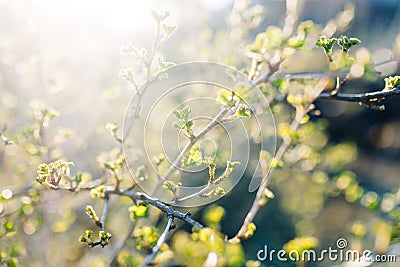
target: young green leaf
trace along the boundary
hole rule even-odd
[[[337,41],[338,45],[342,47],[342,51],[347,54],[348,52],[351,47],[356,45],[362,42],[357,38],[348,38],[347,36],[343,36],[343,34]]]
[[[323,48],[326,55],[329,61],[331,62],[333,61],[333,57],[332,50],[334,43],[338,40],[335,38],[331,38],[327,39],[326,36],[323,35],[318,38],[318,39],[315,43],[315,45]]]

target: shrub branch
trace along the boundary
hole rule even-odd
[[[246,238],[247,234],[246,234],[249,228],[262,205],[260,206],[261,200],[264,196],[265,190],[270,182],[275,168],[271,168],[263,179],[257,192],[254,200],[251,207],[246,216],[241,227],[238,232],[234,238],[230,239],[230,242],[235,243],[241,240]],[[312,103],[303,108],[296,109],[296,115],[292,122],[290,126],[291,131],[296,131],[305,115],[315,107]],[[282,160],[283,156],[290,146],[292,142],[292,138],[284,138],[282,143],[279,148],[274,158],[278,162]],[[321,80],[315,88],[313,93],[311,94],[315,100],[318,96],[326,85],[328,80]]]
[[[160,250],[162,245],[166,240],[170,231],[173,229],[172,225],[174,217],[172,214],[167,214],[168,218],[167,224],[163,232],[160,236],[156,244],[156,246],[154,246],[150,254],[147,255],[145,259],[140,266],[141,267],[145,267],[151,265],[151,264],[159,251]]]

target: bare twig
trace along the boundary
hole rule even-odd
[[[170,231],[172,228],[173,218],[174,218],[172,214],[168,214],[168,221],[166,226],[163,232],[160,236],[156,244],[152,249],[151,253],[146,256],[146,257],[140,266],[141,267],[145,267],[151,265],[151,264],[159,251],[160,250],[162,245],[166,240]]]
[[[203,225],[193,219],[186,213],[181,212],[172,208],[165,203],[158,199],[154,198],[151,197],[145,194],[140,192],[126,191],[107,191],[111,194],[123,195],[129,197],[134,200],[139,200],[146,201],[151,205],[157,208],[163,212],[167,214],[171,215],[175,218],[178,218],[191,225],[195,227],[202,228],[203,228]]]
[[[245,218],[242,225],[234,238],[230,239],[230,242],[238,242],[246,237],[246,234],[248,230],[248,226],[252,223],[261,206],[261,200],[264,196],[265,189],[266,189],[271,179],[274,169],[272,167],[263,179],[257,192],[254,200],[252,205]],[[305,108],[300,109],[296,109],[296,115],[292,122],[290,126],[290,130],[293,131],[297,130],[303,118],[309,111],[313,109],[313,104],[311,103]],[[292,138],[284,138],[282,143],[279,148],[273,160],[280,162],[292,142]],[[315,88],[313,93],[310,93],[314,100],[318,96],[325,86],[326,86],[327,80],[321,80]]]
[[[144,263],[140,266],[146,266],[151,263],[156,255],[159,251],[161,246],[165,241],[167,237],[169,231],[172,229],[171,226],[174,218],[178,218],[191,225],[198,228],[203,228],[204,226],[195,220],[190,217],[190,213],[184,213],[174,209],[169,206],[165,203],[158,199],[149,196],[143,193],[130,191],[131,190],[120,191],[111,186],[106,188],[106,195],[105,200],[106,200],[101,219],[99,225],[101,231],[104,231],[104,226],[108,215],[109,207],[109,198],[111,194],[130,197],[133,201],[140,200],[145,201],[149,204],[157,208],[161,211],[167,214],[168,220],[167,226],[157,242],[156,246],[152,250],[151,254],[146,257]],[[118,250],[112,260],[110,266],[115,262],[119,252],[125,245],[131,234],[133,230],[134,224],[131,231],[129,232],[122,245]],[[89,247],[95,247],[100,245],[105,246],[100,239],[99,241],[91,243]],[[71,188],[62,187],[64,188],[57,188],[62,190],[71,191]]]
[[[333,100],[337,101],[356,102],[366,105],[370,107],[375,107],[378,102],[387,98],[400,95],[400,82],[392,90],[386,91],[381,90],[373,92],[358,94],[354,94],[340,93],[336,95],[332,95],[328,92],[323,92],[316,98],[319,100]]]
[[[102,216],[100,220],[100,225],[101,231],[104,231],[105,226],[105,222],[107,218],[109,210],[110,204],[110,199],[108,194],[106,194],[105,199],[105,204],[103,210]]]

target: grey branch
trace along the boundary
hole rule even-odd
[[[105,199],[105,204],[103,210],[102,216],[100,220],[100,225],[101,231],[104,231],[105,226],[105,222],[107,218],[109,210],[110,205],[110,201],[109,196],[107,193]]]
[[[120,192],[122,191],[109,191],[109,193],[114,193],[114,194],[127,196],[134,200],[139,200],[146,201],[151,205],[158,208],[160,210],[168,215],[175,217],[173,218],[178,218],[191,225],[195,227],[202,228],[203,228],[203,225],[193,219],[186,213],[181,212],[172,208],[160,200],[155,198],[153,198],[145,194],[140,192],[126,191]]]
[[[163,232],[160,236],[157,242],[156,246],[154,246],[151,253],[147,255],[145,259],[140,266],[141,267],[145,267],[151,265],[151,264],[159,251],[160,250],[162,245],[166,240],[170,231],[172,228],[173,218],[174,218],[172,214],[168,214],[168,221],[166,226]]]
[[[399,96],[400,94],[400,84],[399,82],[392,90],[386,91],[378,91],[366,93],[359,94],[355,94],[339,93],[336,95],[332,95],[328,92],[322,92],[317,98],[317,99],[322,100],[331,100],[351,102],[356,102],[367,105],[367,106],[371,107],[375,107],[377,102],[394,96]]]

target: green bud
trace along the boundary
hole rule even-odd
[[[101,242],[101,246],[103,247],[109,244],[110,240],[112,236],[111,233],[110,233],[103,231],[99,231],[99,237]]]
[[[215,174],[216,166],[215,161],[214,159],[210,157],[206,157],[205,159],[204,157],[203,163],[207,165],[209,168],[209,178],[210,176],[209,182],[211,183],[213,182],[215,178]]]
[[[87,205],[85,210],[87,214],[96,224],[99,223],[99,219],[94,209],[91,205]]]
[[[92,189],[91,188],[90,195],[93,198],[99,197],[100,198],[104,198],[105,196],[106,189],[105,185],[101,185],[96,187]]]

